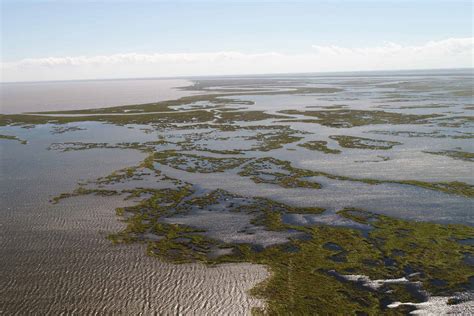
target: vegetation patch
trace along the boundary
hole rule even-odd
[[[222,239],[210,238],[207,230],[203,230],[198,222],[190,225],[168,223],[175,216],[193,216],[197,210],[205,210],[209,212],[208,216],[213,217],[223,212],[232,212],[250,214],[253,218],[248,228],[249,232],[237,232],[241,234],[255,234],[255,229],[275,231],[280,235],[284,227],[279,216],[286,213],[311,213],[316,214],[322,212],[322,208],[301,208],[293,207],[264,198],[249,198],[240,196],[221,190],[210,191],[197,196],[190,185],[186,185],[173,189],[166,189],[150,191],[152,196],[134,206],[117,209],[118,215],[122,217],[127,226],[124,230],[108,237],[115,243],[143,242],[148,244],[148,254],[177,263],[199,261],[209,263],[215,263],[241,260],[235,256],[241,243],[225,243]],[[232,223],[226,231],[229,238],[233,238]],[[219,249],[232,250],[221,253]],[[261,241],[255,237],[256,244]]]
[[[55,124],[61,124],[90,121],[107,123],[119,125],[136,124],[144,124],[157,123],[162,124],[179,123],[208,122],[214,120],[214,114],[205,110],[194,110],[192,111],[154,113],[122,114],[102,114],[70,116],[57,116],[25,114],[16,114],[0,115],[0,126],[9,125],[29,125],[46,124],[50,123]]]
[[[350,106],[343,104],[334,104],[336,105],[322,106],[306,106],[306,108],[319,108],[328,110],[341,109],[347,108]]]
[[[372,130],[367,132],[368,133],[384,135],[400,136],[405,137],[418,137],[441,138],[464,139],[469,139],[474,138],[474,133],[470,132],[460,131],[445,131],[437,130],[429,132],[407,131],[398,131],[376,130]]]
[[[345,135],[332,135],[328,137],[337,141],[341,147],[350,148],[360,149],[383,150],[387,150],[391,148],[396,145],[401,145],[400,142],[380,140],[367,138],[358,137]]]
[[[287,188],[311,188],[316,189],[321,188],[321,185],[315,182],[306,180],[305,178],[321,176],[336,180],[349,181],[354,181],[374,185],[385,183],[389,183],[409,185],[415,186],[423,188],[466,197],[474,197],[474,186],[466,183],[457,181],[447,182],[428,182],[416,180],[382,180],[366,178],[356,178],[331,174],[324,172],[297,168],[293,167],[289,161],[285,161],[269,157],[263,157],[252,161],[242,167],[238,175],[250,177],[255,183],[266,183],[275,184]]]
[[[474,153],[462,151],[460,150],[445,150],[436,152],[429,151],[425,151],[423,152],[435,155],[439,155],[449,157],[454,159],[467,161],[472,162],[474,162]]]
[[[297,145],[299,146],[310,150],[323,152],[327,154],[340,154],[341,152],[340,150],[336,149],[332,149],[328,147],[327,146],[327,141],[310,141]]]
[[[344,209],[338,214],[349,219],[373,227],[366,235],[355,229],[321,225],[305,227],[283,224],[280,215],[287,213],[301,213],[305,211],[267,199],[242,197],[219,190],[195,196],[192,187],[185,185],[178,188],[152,191],[152,196],[131,207],[119,208],[117,212],[127,225],[125,229],[108,237],[115,243],[126,243],[137,242],[146,244],[148,254],[173,263],[200,262],[211,264],[227,262],[248,262],[267,265],[272,273],[270,278],[252,290],[253,295],[265,299],[267,306],[265,314],[310,314],[317,313],[330,314],[358,312],[372,314],[407,312],[403,308],[391,310],[387,306],[391,303],[399,301],[421,302],[424,298],[403,285],[395,282],[382,282],[385,279],[405,278],[411,282],[421,282],[423,289],[434,295],[449,295],[469,289],[469,279],[474,273],[473,268],[464,262],[465,253],[474,254],[473,246],[463,244],[458,241],[474,237],[474,228],[460,225],[442,225],[400,220],[355,209]],[[220,212],[229,208],[234,212],[244,212],[253,215],[252,225],[260,226],[269,231],[297,230],[308,237],[302,238],[293,238],[285,243],[261,248],[249,243],[225,243],[217,239],[209,238],[204,230],[192,226],[164,223],[163,219],[177,214],[183,216],[192,215],[193,210],[202,209]],[[362,287],[356,283],[345,280],[343,275],[362,275],[373,280],[380,280],[377,287]],[[316,208],[307,212],[319,213],[320,209]],[[431,280],[444,280],[435,283]]]
[[[54,150],[64,152],[84,150],[97,149],[133,149],[142,151],[147,152],[153,151],[158,146],[166,145],[171,143],[161,140],[157,140],[159,141],[154,141],[142,143],[138,142],[126,142],[113,144],[107,143],[94,143],[78,142],[74,142],[52,143],[48,148],[48,150]]]
[[[474,116],[448,116],[450,117],[445,117],[437,119],[435,122],[438,126],[444,127],[455,128],[472,128],[474,125]]]
[[[238,96],[259,95],[338,93],[343,89],[328,87],[310,87],[311,82],[282,79],[243,79],[225,78],[216,86],[216,80],[202,80],[185,89],[217,92],[212,94],[190,96],[170,101],[96,109],[12,115],[0,115],[0,125],[19,125],[29,127],[39,124],[53,123],[52,134],[83,130],[78,126],[63,125],[72,122],[93,121],[119,125],[146,124],[144,132],[161,134],[157,141],[110,143],[72,142],[50,144],[49,150],[68,151],[111,148],[140,150],[148,155],[140,164],[119,170],[90,182],[80,184],[76,190],[52,198],[51,203],[57,203],[66,198],[83,195],[118,196],[132,200],[136,204],[116,209],[126,228],[107,237],[114,243],[140,243],[146,245],[148,255],[174,263],[199,262],[213,265],[225,262],[247,262],[266,265],[272,273],[270,278],[253,289],[252,294],[265,300],[268,308],[253,312],[279,315],[346,314],[374,315],[383,314],[407,314],[412,307],[401,304],[395,309],[388,306],[394,302],[425,302],[428,294],[447,296],[471,290],[474,273],[472,264],[466,258],[474,258],[474,246],[467,241],[474,239],[474,227],[412,222],[349,208],[337,212],[346,222],[363,224],[343,227],[319,224],[318,217],[332,214],[323,214],[326,210],[316,205],[309,207],[297,207],[266,198],[241,196],[222,190],[211,191],[166,176],[160,165],[188,172],[214,173],[232,170],[256,183],[272,184],[285,188],[321,189],[316,177],[376,185],[384,183],[409,185],[474,198],[474,186],[461,182],[427,182],[415,180],[384,180],[349,177],[295,167],[289,162],[262,154],[302,141],[296,146],[329,154],[340,154],[341,150],[329,148],[326,141],[303,141],[305,132],[292,129],[289,124],[249,125],[256,121],[299,122],[315,123],[334,128],[345,128],[381,124],[428,124],[452,128],[469,127],[473,119],[466,116],[419,115],[367,110],[351,110],[345,105],[334,105],[317,109],[282,111],[278,114],[244,110],[239,105],[252,105],[253,101],[239,100]],[[378,150],[387,150],[402,143],[344,135],[331,135],[341,147]],[[473,138],[472,133],[464,131],[383,131],[369,131],[369,133],[410,137]],[[427,153],[471,161],[473,154],[457,149]],[[108,185],[150,179],[149,186],[161,181],[159,188],[118,185],[109,189]],[[395,84],[380,87],[409,89],[415,91],[436,91],[424,84],[411,86]],[[395,101],[417,100],[413,94],[386,94]],[[0,135],[2,139],[22,141],[14,136]],[[378,161],[387,161],[389,157],[377,155]],[[200,151],[220,155],[200,155]],[[287,218],[306,218],[304,222]],[[334,100],[345,99],[337,95]],[[290,116],[301,115],[303,119]]]
[[[200,133],[187,134],[183,136],[184,140],[176,143],[184,150],[192,150],[201,151],[219,154],[243,154],[244,152],[267,151],[282,148],[284,145],[296,142],[304,138],[301,134],[306,134],[306,132],[295,130],[285,125],[252,125],[248,126],[230,125],[224,125],[210,126],[199,126],[210,130]],[[214,149],[202,143],[202,142],[219,143],[230,149]],[[236,141],[240,141],[241,148],[236,148]]]
[[[466,183],[457,181],[447,182],[427,182],[415,180],[405,180],[401,181],[386,181],[388,182],[404,184],[412,185],[432,190],[440,191],[446,193],[450,194],[454,194],[471,198],[474,197],[474,186]]]
[[[303,111],[295,110],[286,110],[280,111],[280,113],[292,115],[301,115],[314,117],[318,118],[309,122],[314,122],[325,126],[337,128],[349,128],[359,126],[382,124],[424,124],[429,123],[431,119],[441,116],[436,114],[424,115],[404,114],[391,112],[343,109],[338,110]]]
[[[365,160],[359,160],[353,161],[359,163],[376,162],[382,162],[389,161],[391,157],[387,156],[378,155],[375,157],[379,159],[372,159],[374,160],[369,159]]]
[[[334,180],[355,181],[370,184],[394,183],[417,186],[427,189],[468,197],[474,197],[474,186],[466,183],[457,181],[447,182],[428,182],[416,180],[381,180],[366,178],[356,178],[331,174],[324,172],[292,167],[290,162],[268,157],[258,159],[242,157],[234,157],[218,158],[185,153],[174,150],[155,151],[158,145],[175,144],[162,139],[154,142],[136,143],[120,143],[116,144],[71,142],[67,143],[54,143],[47,149],[65,151],[84,150],[97,148],[124,149],[134,149],[149,153],[143,164],[150,169],[155,169],[153,163],[157,162],[183,171],[204,173],[221,172],[243,166],[238,175],[250,177],[256,183],[264,183],[275,184],[287,188],[310,188],[317,189],[322,188],[320,184],[306,179],[310,177],[323,176]],[[281,141],[289,138],[276,136],[277,141],[261,144],[259,150],[264,151],[281,147]],[[382,161],[388,160],[382,157]]]
[[[87,130],[84,128],[82,128],[78,126],[66,126],[56,125],[52,127],[51,135],[52,134],[62,134],[67,132],[71,132],[78,131]]]
[[[321,185],[316,182],[307,180],[304,178],[314,175],[314,172],[308,170],[293,168],[289,162],[276,159],[274,158],[266,157],[264,158],[256,159],[245,165],[239,173],[239,175],[249,177],[256,183],[264,183],[275,184],[285,188],[307,188],[320,189]]]
[[[259,142],[259,145],[253,146],[252,150],[262,151],[264,152],[269,151],[283,147],[284,145],[293,143],[301,140],[305,137],[294,135],[297,133],[302,133],[293,130],[286,126],[279,129],[269,132],[262,132],[258,133],[254,136],[247,137],[246,140],[255,140]]]
[[[225,111],[219,113],[219,118],[217,118],[216,123],[232,123],[238,121],[249,122],[253,121],[257,121],[271,119],[288,118],[288,116],[269,114],[262,111]]]
[[[466,254],[474,255],[474,246],[460,242],[474,237],[474,228],[460,225],[442,225],[400,220],[355,209],[345,209],[339,212],[340,216],[371,227],[370,231],[364,233],[357,229],[322,225],[304,226],[284,224],[281,217],[287,214],[312,214],[316,216],[325,210],[316,206],[304,208],[295,207],[265,198],[239,196],[222,190],[210,191],[197,190],[191,185],[176,180],[176,187],[169,189],[154,189],[140,188],[120,191],[80,188],[73,192],[60,195],[53,202],[72,196],[91,194],[108,196],[126,193],[131,197],[144,196],[136,205],[116,209],[126,225],[125,229],[108,237],[115,243],[146,243],[148,254],[174,263],[195,262],[214,264],[226,262],[248,262],[267,265],[272,273],[270,278],[252,290],[252,294],[267,301],[267,314],[328,314],[361,312],[369,314],[398,313],[406,312],[406,306],[388,310],[388,304],[395,302],[422,302],[424,298],[402,284],[380,281],[380,288],[364,287],[357,283],[345,280],[342,276],[351,275],[364,275],[370,280],[406,278],[411,282],[421,282],[423,289],[434,295],[449,295],[469,289],[469,279],[474,273],[473,269],[465,261]],[[286,187],[303,187],[318,188],[317,183],[307,181],[307,177],[322,175],[342,180],[361,181],[292,167],[289,162],[267,157],[259,159],[237,158],[208,158],[170,151],[152,153],[140,166],[121,170],[97,181],[103,183],[129,180],[139,176],[148,165],[153,170],[153,162],[165,163],[188,169],[190,161],[197,161],[190,171],[214,172],[242,166],[241,175],[251,177],[256,182],[272,183]],[[252,217],[245,231],[233,232],[230,228],[228,234],[257,234],[262,231],[277,235],[291,234],[281,242],[263,247],[251,242],[228,242],[226,238],[210,237],[210,232],[191,220],[199,211],[207,211],[210,216],[224,212],[244,213]],[[173,224],[168,220],[177,217],[191,217],[189,224]],[[424,187],[425,183],[408,183]],[[440,183],[437,190],[446,190]]]
[[[271,278],[253,290],[254,294],[267,300],[268,306],[265,312],[269,314],[289,314],[304,315],[316,313],[321,314],[352,314],[356,313],[375,314],[392,314],[407,313],[404,309],[387,310],[388,302],[401,301],[417,302],[423,300],[406,286],[388,283],[381,289],[363,289],[358,284],[337,278],[332,272],[337,271],[343,274],[367,275],[372,279],[388,279],[405,277],[414,282],[420,281],[425,289],[435,295],[447,295],[467,289],[469,277],[473,276],[473,269],[462,262],[464,251],[472,252],[473,248],[458,247],[455,240],[474,233],[473,229],[469,227],[451,225],[447,226],[425,223],[414,223],[377,215],[364,213],[363,218],[369,217],[373,229],[366,238],[357,231],[346,228],[319,226],[307,228],[312,237],[309,241],[294,240],[292,244],[300,250],[296,252],[285,252],[283,246],[276,246],[256,254],[247,249],[242,251],[254,262],[267,264],[273,273]],[[443,287],[435,287],[428,281],[439,277],[446,281]],[[335,261],[330,258],[345,250],[345,261]],[[344,250],[328,248],[327,243],[336,244]],[[405,254],[401,257],[392,255],[401,251]]]
[[[11,140],[20,142],[20,143],[25,145],[26,143],[27,145],[27,141],[19,138],[16,136],[8,135],[4,135],[0,134],[0,141],[1,139],[6,140]]]
[[[178,111],[173,107],[177,107],[186,105],[190,105],[194,103],[206,103],[210,105],[230,105],[234,104],[241,105],[250,105],[254,103],[250,101],[245,101],[229,98],[224,98],[230,95],[228,94],[208,94],[204,95],[187,96],[174,100],[167,100],[159,102],[131,105],[119,106],[103,108],[87,109],[63,111],[58,111],[38,112],[42,114],[57,115],[63,114],[70,115],[83,115],[106,114],[134,114],[141,113],[164,112],[169,112]],[[31,114],[39,114],[37,112]]]
[[[72,197],[93,194],[99,196],[110,196],[119,195],[122,193],[120,192],[115,190],[93,189],[91,189],[85,188],[81,186],[77,188],[77,189],[70,193],[61,193],[60,195],[52,197],[50,201],[51,203],[56,204],[61,200]]]
[[[397,107],[389,105],[381,105],[377,106],[380,108],[389,109],[397,109],[401,110],[406,109],[427,109],[444,108],[448,108],[452,107],[450,105],[436,104],[428,104],[426,105],[419,105],[403,106],[399,106]]]
[[[209,173],[220,172],[230,169],[236,168],[250,159],[248,158],[234,158],[236,157],[223,158],[209,157],[182,153],[174,151],[163,151],[159,152],[155,152],[153,156],[154,161],[158,163],[167,165],[173,168],[189,172]]]
[[[299,87],[289,90],[285,90],[266,92],[261,93],[261,94],[265,95],[269,95],[290,94],[303,94],[301,95],[310,94],[316,94],[325,93],[323,94],[331,93],[335,93],[343,91],[344,90],[340,88],[326,87]]]

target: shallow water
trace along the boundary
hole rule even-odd
[[[358,182],[333,180],[323,177],[316,177],[315,180],[323,185],[323,188],[318,190],[302,188],[284,188],[270,184],[256,184],[248,178],[244,178],[232,173],[190,173],[174,169],[163,165],[160,169],[167,175],[184,180],[210,190],[221,189],[245,196],[267,197],[291,205],[302,207],[324,207],[331,214],[346,207],[354,207],[378,213],[412,220],[445,223],[460,223],[474,225],[474,215],[471,208],[472,204],[471,199],[406,185],[394,184],[387,184],[371,185]],[[308,215],[308,218],[313,217],[316,224],[318,215]]]
[[[2,208],[0,219],[0,314],[10,315],[75,313],[80,314],[112,313],[125,314],[145,313],[150,315],[157,311],[169,314],[248,314],[251,306],[262,306],[262,302],[248,296],[247,291],[268,276],[267,270],[261,266],[246,264],[228,264],[212,268],[199,264],[174,265],[146,256],[142,245],[112,245],[106,236],[121,229],[123,225],[115,214],[115,208],[132,203],[123,201],[122,197],[99,197],[89,196],[66,199],[55,205],[48,202],[51,197],[74,189],[79,179],[90,180],[107,175],[117,169],[137,164],[145,155],[134,150],[100,149],[62,153],[46,149],[51,140],[70,139],[82,134],[86,139],[89,132],[94,131],[104,140],[119,140],[121,132],[134,134],[125,127],[113,127],[111,134],[101,129],[101,124],[85,124],[89,130],[52,135],[49,128],[43,127],[30,130],[11,128],[6,129],[18,135],[28,134],[29,145],[4,140],[1,145],[1,175],[0,180]],[[138,131],[143,140],[150,136]]]
[[[175,88],[188,86],[192,83],[188,80],[174,79],[129,79],[125,80],[95,80],[51,82],[19,83],[0,83],[0,95],[1,99],[0,113],[4,114],[30,112],[83,109],[88,108],[96,108],[153,102],[174,99],[191,94],[190,91],[179,90]]]

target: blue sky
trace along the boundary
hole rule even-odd
[[[2,63],[13,63],[28,58],[70,57],[77,56],[107,56],[117,54],[191,54],[221,52],[237,52],[247,54],[262,54],[273,52],[290,55],[306,54],[315,46],[327,47],[332,46],[348,48],[366,48],[383,46],[388,42],[404,46],[414,46],[429,42],[455,38],[472,38],[473,7],[470,1],[441,1],[435,0],[391,1],[165,1],[12,1],[2,0]]]

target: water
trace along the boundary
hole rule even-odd
[[[179,79],[131,79],[127,80],[102,80],[80,81],[41,82],[27,83],[0,83],[0,94],[1,98],[0,113],[6,114],[17,113],[62,110],[71,110],[146,103],[174,99],[189,95],[192,92],[176,89],[176,87],[182,87],[191,85],[191,81]]]
[[[105,311],[109,314],[153,314],[157,311],[167,314],[248,314],[252,306],[262,306],[262,302],[247,295],[249,290],[268,276],[267,270],[262,266],[247,264],[229,264],[212,268],[199,264],[174,265],[146,256],[144,248],[140,245],[126,245],[114,246],[105,236],[124,228],[115,213],[115,208],[131,204],[120,197],[100,197],[90,196],[67,199],[55,205],[49,202],[51,197],[74,189],[79,179],[94,179],[121,168],[137,164],[146,156],[134,150],[100,149],[62,153],[45,149],[54,141],[86,140],[95,136],[95,141],[108,141],[112,142],[134,140],[145,141],[155,137],[140,130],[94,123],[81,124],[86,130],[50,135],[52,125],[45,125],[29,130],[16,127],[4,128],[2,132],[28,137],[28,146],[15,141],[2,141],[0,149],[0,279],[0,315],[53,314],[101,314]]]
[[[0,134],[14,135],[29,142],[25,145],[13,140],[0,140],[0,314],[32,314],[86,313],[149,314],[158,311],[169,314],[247,314],[253,306],[262,306],[262,302],[248,295],[247,291],[269,275],[264,267],[250,264],[226,265],[211,268],[198,264],[174,265],[146,256],[142,245],[112,245],[106,236],[123,228],[113,209],[133,203],[118,197],[89,196],[66,199],[57,204],[50,204],[51,197],[73,190],[79,180],[92,180],[118,169],[137,165],[146,155],[135,150],[103,149],[63,152],[47,149],[52,143],[71,142],[115,143],[156,141],[159,136],[174,142],[189,140],[198,147],[223,150],[248,149],[257,144],[257,140],[245,139],[265,130],[214,131],[207,129],[178,130],[171,127],[156,130],[150,125],[118,126],[93,122],[65,124],[81,129],[54,135],[55,124],[47,124],[28,129],[17,127],[0,127]],[[432,123],[420,125],[370,125],[351,128],[339,128],[303,123],[275,123],[273,119],[256,122],[238,122],[238,125],[285,124],[310,134],[301,134],[304,139],[270,152],[247,151],[241,157],[270,157],[291,161],[293,166],[352,177],[393,180],[458,181],[474,183],[472,162],[422,152],[459,149],[474,152],[472,139],[452,139],[449,135],[474,132],[473,126],[449,127]],[[300,225],[325,224],[343,226],[355,225],[334,213],[342,208],[354,207],[410,220],[474,225],[471,198],[393,183],[375,185],[318,177],[311,179],[322,184],[322,189],[286,188],[270,184],[259,184],[237,174],[238,170],[204,174],[185,172],[161,165],[162,173],[191,183],[201,190],[224,189],[236,194],[269,198],[295,206],[318,206],[328,209],[323,215],[291,214],[282,220]],[[464,73],[433,75],[383,73],[379,75],[285,76],[277,80],[297,80],[290,85],[316,86],[327,85],[344,89],[342,93],[305,95],[244,95],[240,99],[256,101],[256,105],[238,105],[273,113],[284,109],[313,110],[344,103],[349,109],[380,110],[403,113],[458,115],[472,116],[472,99],[468,93],[474,78]],[[192,83],[185,80],[148,80],[138,79],[39,83],[2,84],[1,113],[76,109],[141,103],[177,98],[194,92],[175,89]],[[190,224],[197,223],[213,232],[215,238],[252,238],[238,233],[250,220],[246,214],[202,211],[175,217],[168,221]],[[341,148],[330,135],[347,135],[402,142],[390,151]],[[106,188],[164,187],[170,184],[152,175],[141,180],[111,185]],[[296,145],[313,140],[326,140],[330,148],[342,150],[338,155],[309,150]],[[263,244],[287,239],[286,235],[256,232]],[[384,133],[393,131],[433,133],[439,131],[441,137],[395,135]],[[198,155],[225,157],[194,148],[191,152]],[[426,106],[432,103],[442,107],[406,109],[402,106]],[[184,111],[193,107],[188,104],[177,108]],[[219,80],[214,80],[213,85],[218,88]],[[385,162],[379,156],[390,157]],[[455,95],[460,91],[467,95]]]

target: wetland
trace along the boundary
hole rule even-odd
[[[1,262],[0,314],[18,311],[25,313],[117,313],[301,315],[318,314],[404,315],[411,312],[474,314],[474,245],[474,211],[473,126],[472,91],[474,79],[471,69],[451,73],[417,72],[405,73],[316,75],[281,75],[246,77],[198,78],[165,84],[163,97],[144,101],[131,98],[108,108],[86,102],[80,107],[42,107],[15,112],[10,106],[0,117],[0,139],[2,167]]]

